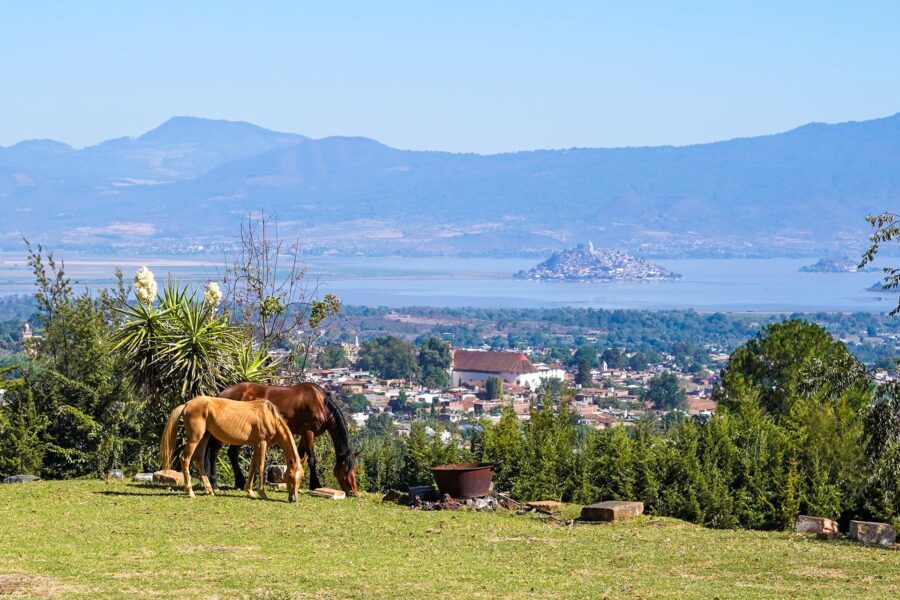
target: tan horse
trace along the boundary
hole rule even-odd
[[[260,496],[265,498],[264,481],[264,465],[267,445],[273,442],[282,448],[287,464],[285,478],[290,502],[296,502],[298,489],[303,475],[303,468],[294,439],[288,426],[274,405],[265,400],[245,402],[206,396],[199,396],[172,410],[161,440],[160,455],[163,470],[171,467],[176,441],[178,419],[183,416],[186,442],[181,461],[186,493],[194,498],[189,469],[192,457],[205,490],[209,495],[214,493],[204,469],[203,460],[210,434],[226,444],[254,446],[254,452],[245,489],[251,497],[257,497],[252,488],[254,477],[258,478],[257,484]]]

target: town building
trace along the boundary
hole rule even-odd
[[[491,377],[500,377],[504,382],[528,388],[532,390],[538,388],[543,380],[551,375],[559,377],[556,369],[550,369],[540,370],[532,364],[523,352],[507,351],[497,352],[465,350],[455,350],[453,354],[453,362],[451,374],[451,387],[457,387],[466,382],[482,382]]]

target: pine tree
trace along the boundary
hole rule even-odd
[[[430,470],[432,465],[430,444],[426,432],[426,424],[421,421],[414,421],[411,426],[410,432],[405,444],[403,462],[402,477],[403,483],[406,488],[417,485],[423,485],[432,483],[432,476]]]

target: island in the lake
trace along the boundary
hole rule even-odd
[[[883,282],[876,282],[866,289],[870,292],[880,292],[896,294],[900,293],[900,287],[889,288],[885,289]]]
[[[580,244],[575,248],[556,252],[543,262],[531,269],[517,272],[514,277],[522,279],[561,281],[589,281],[598,282],[621,281],[654,281],[678,279],[682,277],[652,262],[632,256],[623,250],[595,249],[590,241],[587,246]]]
[[[869,267],[863,269],[859,269],[859,261],[853,260],[846,256],[840,257],[828,257],[819,259],[815,264],[804,266],[799,269],[800,272],[817,273],[835,273],[858,272],[874,272],[880,269]]]

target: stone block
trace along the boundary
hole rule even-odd
[[[850,521],[850,528],[849,537],[865,544],[882,546],[887,547],[893,547],[896,539],[896,529],[891,525],[883,523],[858,521]]]
[[[134,481],[143,482],[153,482],[153,473],[145,472],[143,473],[137,473],[133,476]]]
[[[525,503],[527,508],[536,510],[540,512],[551,514],[560,512],[563,508],[563,504],[559,502],[551,500],[545,500],[541,501],[534,501]]]
[[[107,476],[108,480],[116,480],[120,481],[124,479],[124,475],[121,469],[113,469],[108,472]]]
[[[11,484],[12,483],[28,483],[38,481],[41,479],[36,476],[25,474],[20,474],[7,477],[3,479],[3,483]]]
[[[338,500],[341,499],[345,499],[346,495],[344,491],[330,488],[326,488],[322,487],[311,491],[311,495],[316,497],[320,497]]]
[[[804,515],[799,515],[796,520],[795,527],[795,532],[806,533],[817,533],[837,532],[838,528],[837,523],[830,519]]]
[[[408,495],[401,492],[397,490],[389,490],[382,499],[382,502],[391,502],[401,504],[407,504],[409,500]]]
[[[817,539],[829,541],[837,539],[839,535],[837,531],[822,531],[816,533]]]
[[[610,522],[629,519],[641,515],[644,509],[643,502],[619,501],[607,501],[588,505],[583,507],[581,513],[581,519],[585,521],[601,521]]]
[[[184,486],[184,479],[182,473],[174,470],[169,469],[153,472],[153,483],[161,485],[178,486]]]

